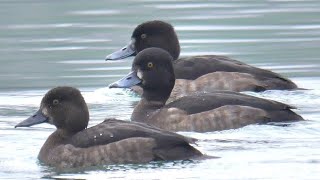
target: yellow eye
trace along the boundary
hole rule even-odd
[[[59,104],[59,100],[58,99],[54,99],[52,103],[54,104],[52,105],[56,105]]]
[[[150,62],[147,64],[148,68],[153,68],[153,64],[154,63]]]
[[[141,37],[143,39],[144,39],[148,36],[146,34],[142,34]]]

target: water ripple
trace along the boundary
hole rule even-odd
[[[316,29],[320,29],[320,24],[314,24],[310,25],[253,25],[249,26],[239,25],[201,25],[187,26],[179,25],[175,26],[175,29],[179,31],[203,31],[222,30],[226,31],[235,30],[240,31],[242,30],[247,31],[251,31],[264,30],[262,31],[271,30],[291,30],[289,29],[296,30],[305,30]]]
[[[119,10],[112,10],[107,9],[103,10],[92,10],[76,11],[72,11],[68,13],[71,14],[76,15],[93,16],[108,15],[113,15],[122,13],[124,13]]]

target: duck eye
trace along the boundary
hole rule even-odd
[[[148,36],[146,34],[142,34],[141,37],[143,39],[144,39]]]
[[[52,105],[56,105],[59,104],[59,100],[58,99],[54,99],[52,103],[54,104]]]
[[[153,63],[152,62],[148,62],[147,66],[149,67],[147,68],[153,68]]]

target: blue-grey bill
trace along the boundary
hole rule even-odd
[[[136,72],[134,71],[131,72],[127,75],[121,79],[109,85],[109,88],[128,88],[136,85],[142,82],[142,80],[138,77]]]
[[[16,125],[15,128],[20,127],[30,127],[30,126],[46,122],[48,121],[48,117],[47,117],[42,113],[41,109],[36,112],[36,113],[25,120]]]
[[[131,41],[129,44],[119,50],[112,53],[107,56],[106,57],[106,61],[109,60],[118,60],[123,59],[128,57],[133,56],[137,53],[136,52],[134,48],[134,41]]]

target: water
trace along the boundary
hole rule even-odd
[[[58,1],[42,0],[1,0],[0,21],[0,178],[7,179],[67,178],[104,179],[108,178],[127,179],[294,179],[318,179],[320,175],[320,59],[320,0],[271,0],[267,1],[239,0],[232,1],[160,0],[153,1],[149,0],[88,1],[80,0]],[[128,120],[135,104],[140,99],[124,90],[109,90],[106,86],[128,72],[132,61],[104,62],[104,56],[125,45],[129,41],[132,30],[138,23],[154,19],[159,19],[171,22],[176,28],[182,47],[182,56],[205,54],[215,54],[226,55],[253,65],[272,70],[290,78],[300,86],[312,90],[302,91],[269,91],[261,93],[247,93],[252,95],[273,99],[297,106],[296,112],[302,115],[307,121],[286,124],[252,125],[239,129],[208,133],[179,133],[201,139],[196,147],[204,153],[222,158],[202,161],[165,162],[136,165],[120,165],[108,166],[83,172],[57,173],[37,161],[37,154],[48,135],[54,131],[54,127],[45,124],[26,129],[13,129],[14,125],[32,114],[37,109],[44,92],[57,85],[75,86],[81,89],[90,109],[91,125],[99,123],[106,117],[114,117]]]

